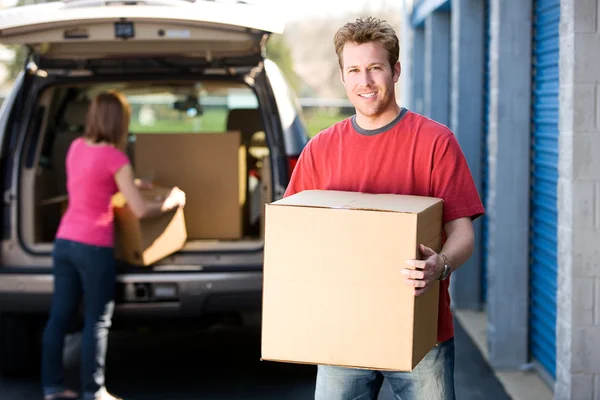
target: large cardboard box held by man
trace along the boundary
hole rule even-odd
[[[414,297],[414,288],[407,285],[401,271],[408,259],[421,259],[418,247],[421,243],[439,252],[441,245],[443,201],[437,198],[331,191],[305,191],[267,205],[266,216],[262,337],[262,360],[334,365],[384,370],[411,371],[437,342],[439,281],[425,295]]]
[[[124,197],[120,192],[112,197],[112,203],[115,216],[115,258],[133,265],[148,266],[180,250],[184,246],[187,239],[187,235],[183,209],[179,208],[153,217],[138,219],[128,206]],[[155,187],[150,189],[144,189],[140,191],[143,197],[150,200],[155,199],[164,199],[170,192],[171,188]]]

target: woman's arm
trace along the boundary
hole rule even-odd
[[[115,176],[115,181],[120,191],[123,195],[128,205],[137,218],[145,218],[158,215],[177,207],[185,205],[185,193],[175,186],[166,198],[151,201],[145,200],[135,182],[133,170],[130,164],[127,164],[118,170]]]

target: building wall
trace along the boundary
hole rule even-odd
[[[554,399],[600,399],[600,183],[600,0],[561,0],[560,47],[560,144],[558,201],[559,205],[558,261],[559,267],[558,285],[557,360],[557,380]]]
[[[450,128],[455,134],[471,170],[472,175],[481,194],[482,171],[481,164],[482,152],[484,72],[482,66],[484,62],[484,2],[480,0],[452,0],[451,29],[450,123]],[[476,245],[473,254],[466,264],[453,274],[450,289],[453,303],[456,308],[469,309],[480,309],[481,294],[478,289],[481,281],[482,246]],[[474,225],[478,245],[482,234],[482,224],[483,218],[479,218]]]
[[[425,20],[425,50],[424,61],[425,59],[424,71],[425,75],[424,80],[424,113],[433,119],[449,127],[450,97],[450,38],[451,34],[450,25],[450,13],[445,11],[431,13]]]
[[[557,374],[554,390],[554,399],[600,399],[600,63],[600,0],[561,0],[560,45],[560,130],[558,204],[558,231]],[[488,206],[490,241],[485,251],[490,264],[489,289],[487,309],[489,321],[488,344],[491,363],[497,368],[520,369],[530,363],[527,340],[528,286],[528,256],[529,151],[531,95],[531,40],[533,0],[491,0],[491,78],[490,137],[488,143],[489,158],[485,160],[491,173]],[[464,111],[469,109],[476,110],[477,104],[468,95],[467,74],[463,71],[475,71],[473,53],[469,53],[465,38],[480,36],[480,30],[472,31],[456,25],[470,20],[464,9],[474,0],[452,0],[451,25],[450,125],[468,153],[475,154],[469,147],[477,140],[467,131],[476,131],[474,118]],[[425,76],[419,76],[416,67],[420,60],[414,60],[411,76],[420,78],[412,85],[410,105],[417,106],[419,90],[426,92],[425,82],[432,80],[431,69],[424,68]],[[411,54],[418,55],[427,54],[427,40],[419,40],[419,34],[413,34]],[[460,291],[480,292],[481,288],[476,281],[465,278]],[[472,169],[482,168],[473,157],[468,161]],[[414,33],[425,31],[422,25],[412,28]],[[480,76],[475,74],[472,80],[479,82]],[[474,307],[456,302],[461,307]]]
[[[488,321],[488,341],[490,361],[496,368],[518,368],[528,362],[527,342],[528,312],[529,184],[530,162],[531,48],[531,25],[532,5],[530,1],[516,0],[490,0],[490,91],[488,153],[487,161],[489,182],[487,199],[488,237],[487,250],[488,268],[488,290],[487,299]]]
[[[481,159],[483,130],[484,12],[484,0],[453,0],[428,15],[420,15],[424,22],[418,27],[413,27],[413,72],[415,89],[411,90],[417,105],[420,87],[424,89],[424,114],[450,127],[457,137],[475,180],[480,184],[484,162],[488,169],[489,189],[486,197],[488,229],[488,240],[485,249],[481,245],[481,220],[476,225],[478,247],[470,261],[452,276],[451,295],[454,306],[460,308],[478,308],[481,304],[481,253],[486,252],[489,267],[487,303],[488,321],[488,347],[492,365],[499,368],[519,368],[528,363],[528,269],[530,142],[531,64],[531,31],[532,2],[520,0],[491,0],[490,22],[491,26],[490,62],[491,70],[489,115],[489,136],[486,144],[488,157],[485,161]],[[417,67],[422,53],[425,60],[423,80]],[[425,41],[419,41],[419,31],[425,31]]]
[[[425,105],[425,29],[422,27],[414,29],[414,38],[412,50],[413,59],[412,62],[413,66],[412,71],[412,99],[413,111],[420,113],[424,113]]]
[[[413,90],[414,61],[413,51],[415,38],[414,37],[414,31],[410,25],[410,21],[408,17],[410,10],[403,1],[401,4],[401,10],[403,14],[403,18],[401,23],[400,38],[400,49],[399,60],[401,64],[401,73],[397,87],[397,97],[400,105],[411,110],[415,110]]]

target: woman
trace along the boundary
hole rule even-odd
[[[69,206],[61,221],[56,237],[53,254],[54,293],[50,317],[43,335],[42,380],[45,400],[74,399],[79,395],[64,386],[64,374],[62,362],[64,337],[69,323],[76,313],[81,299],[84,306],[84,325],[82,343],[81,380],[84,400],[110,400],[116,398],[107,392],[105,387],[104,370],[108,334],[114,307],[113,297],[116,273],[116,265],[113,253],[113,213],[110,199],[118,190],[122,193],[132,211],[140,218],[152,216],[185,205],[185,194],[177,188],[173,189],[164,201],[145,201],[135,183],[133,169],[125,153],[130,115],[130,108],[124,96],[115,92],[107,92],[97,96],[90,105],[86,121],[86,130],[82,138],[76,139],[70,146],[66,159],[67,190],[69,197]]]

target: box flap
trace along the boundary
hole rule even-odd
[[[387,194],[375,194],[343,191],[323,190],[306,190],[275,202],[271,205],[283,205],[325,208],[348,209],[382,211],[412,213],[419,213],[442,201],[441,199],[426,197],[405,195]]]

